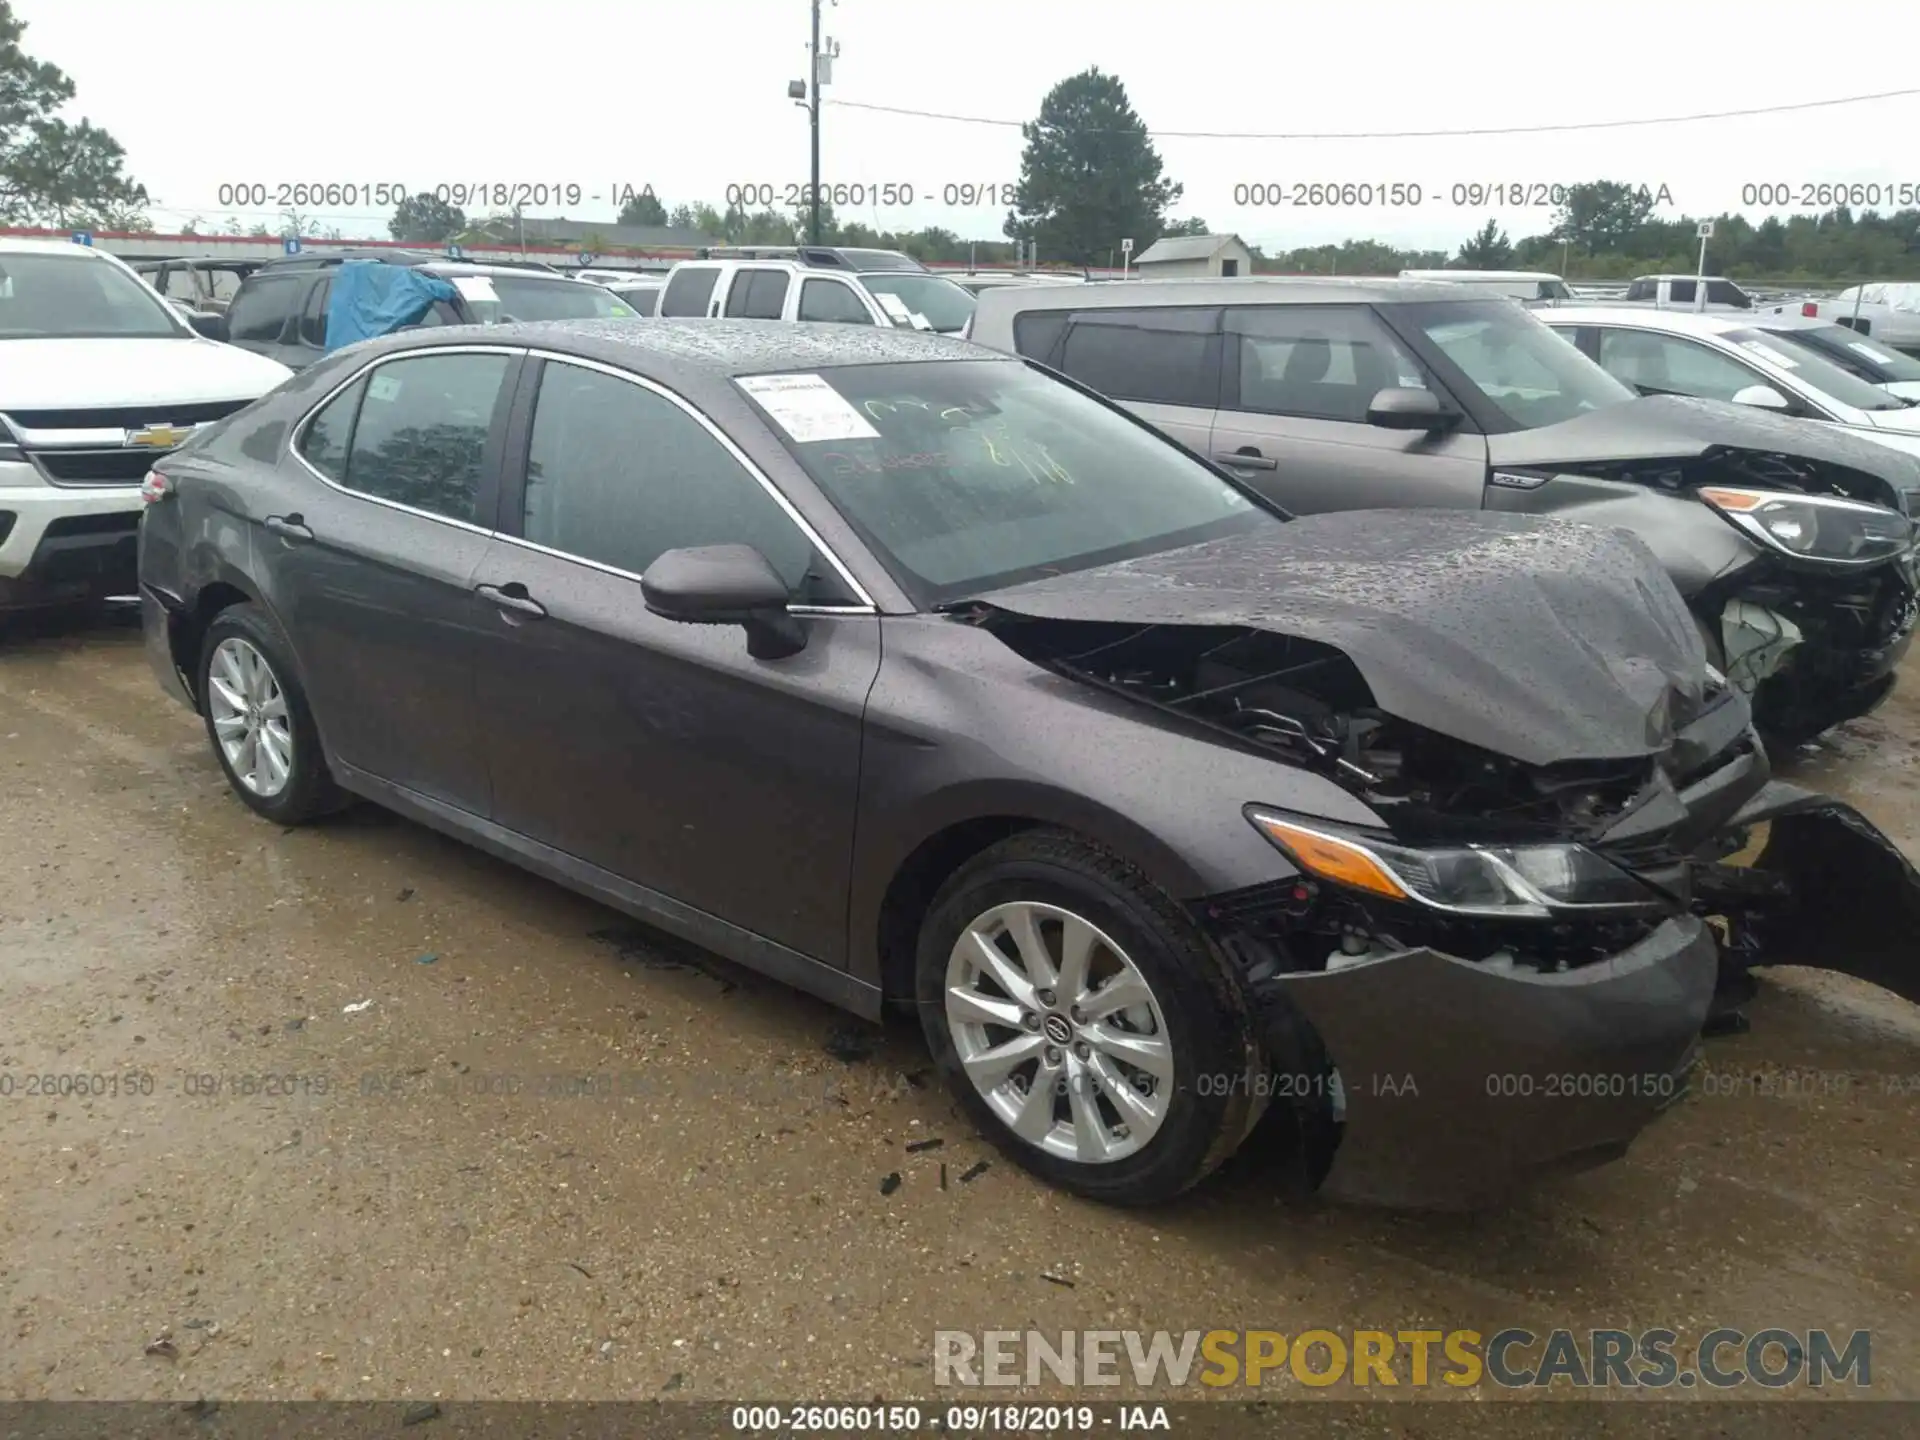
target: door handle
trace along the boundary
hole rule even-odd
[[[475,586],[475,593],[502,609],[533,617],[545,617],[547,612],[543,605],[529,596],[524,587],[515,581],[504,587],[485,584]]]
[[[266,529],[287,539],[308,540],[314,539],[314,532],[305,524],[302,516],[298,513],[286,516],[267,516],[263,522]]]
[[[1244,447],[1234,452],[1215,452],[1214,459],[1219,463],[1236,468],[1263,470],[1277,470],[1277,462],[1274,458],[1265,457],[1254,447]]]

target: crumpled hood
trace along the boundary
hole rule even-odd
[[[1708,677],[1705,649],[1685,604],[1647,546],[1630,532],[1526,516],[1435,511],[1348,511],[1305,517],[1261,531],[1014,586],[976,598],[1004,612],[1041,619],[1255,628],[1336,646],[1355,663],[1381,709],[1407,721],[1526,763],[1633,758],[1662,752],[1702,705]]]
[[[1901,493],[1920,486],[1920,461],[1872,438],[1837,426],[1816,424],[1742,405],[1690,397],[1661,395],[1643,397],[1594,411],[1554,425],[1489,437],[1490,457],[1495,465],[1540,468],[1635,460],[1684,460],[1729,447],[1772,453],[1850,468],[1879,478]]]

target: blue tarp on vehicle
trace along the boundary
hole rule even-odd
[[[331,352],[360,341],[383,336],[423,319],[435,301],[454,302],[459,294],[453,285],[443,279],[409,267],[368,260],[343,262],[332,279],[326,329],[326,351]]]

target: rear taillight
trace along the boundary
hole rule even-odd
[[[146,504],[152,504],[168,498],[172,493],[171,483],[165,475],[157,470],[149,470],[140,487],[141,500]]]
[[[1803,302],[1801,309],[1801,316],[1808,318],[1817,318],[1819,313],[1818,305],[1814,302]]]

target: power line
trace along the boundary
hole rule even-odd
[[[1146,132],[1154,139],[1194,139],[1304,141],[1450,138],[1604,130],[1648,126],[1661,126],[1770,115],[1920,96],[1920,87],[1900,90],[1812,101],[1665,117],[1538,125],[1382,132],[1236,132],[1153,130]],[[822,104],[899,116],[1005,128],[1020,128],[1031,122],[937,112],[837,99],[823,99]],[[1101,129],[1075,126],[1074,133],[1138,133],[1115,128]]]

